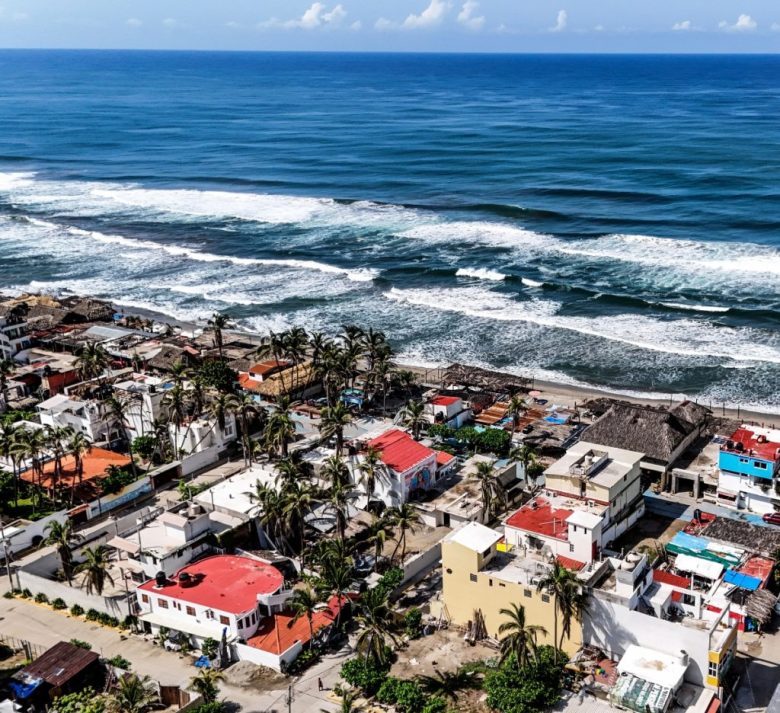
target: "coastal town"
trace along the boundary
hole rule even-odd
[[[333,335],[296,329],[257,335],[239,331],[228,314],[215,313],[201,324],[174,324],[88,297],[23,294],[0,304],[0,711],[127,712],[397,711],[401,713],[578,711],[590,713],[615,709],[645,713],[750,713],[780,705],[780,604],[780,420],[689,401],[644,402],[607,394],[569,397],[531,379],[457,363],[427,371],[397,364],[391,335],[349,324]]]

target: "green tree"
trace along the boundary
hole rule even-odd
[[[314,638],[313,617],[319,604],[319,599],[313,588],[307,585],[307,586],[295,589],[292,596],[288,602],[288,606],[293,613],[293,617],[289,625],[290,627],[301,618],[305,617],[308,623],[310,636],[310,645],[314,646]]]
[[[92,687],[88,687],[80,691],[64,695],[56,698],[50,711],[52,713],[104,713],[106,708],[106,699],[104,695],[97,693]]]
[[[513,432],[518,430],[521,417],[525,414],[526,408],[524,399],[518,394],[514,394],[507,405],[507,415],[512,418]]]
[[[450,700],[454,703],[458,700],[460,692],[465,689],[471,689],[479,687],[480,682],[477,673],[473,670],[461,667],[455,671],[443,671],[436,669],[434,676],[420,675],[416,679],[422,690],[430,696],[439,696]]]
[[[419,440],[420,434],[422,429],[428,422],[425,413],[425,406],[423,402],[419,401],[408,401],[401,413],[401,423],[410,429],[415,440]]]
[[[95,343],[87,343],[80,351],[75,362],[75,366],[84,380],[88,380],[100,377],[111,362],[111,358],[105,348],[99,344]]]
[[[223,329],[229,326],[230,319],[229,315],[217,312],[216,311],[208,321],[208,325],[214,333],[214,344],[218,351],[220,359],[223,359]]]
[[[282,457],[288,456],[288,444],[296,436],[296,428],[295,423],[289,412],[289,401],[281,398],[277,404],[277,409],[272,412],[267,421],[264,434],[264,440],[266,448],[273,453],[277,453]]]
[[[219,694],[219,683],[224,680],[224,674],[216,669],[207,668],[200,670],[198,674],[191,679],[190,686],[208,703],[216,701]]]
[[[69,585],[72,583],[73,571],[73,559],[72,548],[79,541],[80,536],[75,533],[72,528],[72,524],[70,520],[61,523],[53,519],[44,529],[45,537],[40,546],[53,546],[56,550],[61,562],[63,573]]]
[[[395,561],[395,556],[400,546],[401,551],[400,558],[400,562],[402,565],[405,559],[408,532],[415,532],[420,522],[418,510],[408,503],[404,503],[398,507],[390,509],[387,513],[387,518],[389,522],[397,531],[397,537],[396,546],[391,556],[391,561]]]
[[[335,435],[336,439],[336,454],[340,456],[343,452],[344,440],[344,428],[351,423],[353,419],[350,410],[339,400],[335,405],[325,408],[322,414],[319,429],[322,436],[325,440]]]
[[[129,674],[118,679],[116,690],[110,695],[106,713],[144,713],[155,707],[159,702],[159,697],[155,683],[147,676],[140,677],[134,674]]]
[[[110,566],[109,549],[103,545],[99,545],[95,547],[85,547],[81,554],[85,557],[84,561],[76,567],[76,573],[83,574],[83,584],[88,594],[95,593],[101,597],[107,582],[115,584],[114,580],[110,572]]]
[[[233,393],[239,375],[222,359],[208,359],[203,362],[198,369],[198,377],[205,386],[224,393]]]
[[[536,641],[538,635],[546,636],[547,632],[545,628],[539,625],[530,624],[526,622],[525,610],[522,605],[513,604],[508,608],[502,608],[499,613],[507,618],[499,627],[499,631],[501,651],[501,661],[506,662],[511,656],[520,668],[526,667],[530,661],[536,659],[537,645]]]
[[[386,476],[386,468],[382,460],[381,452],[373,446],[368,446],[362,457],[358,467],[361,482],[364,486],[367,499],[367,503],[371,501],[375,492],[378,479]]]
[[[524,444],[522,445],[511,449],[508,456],[508,459],[510,463],[516,462],[522,464],[526,478],[528,478],[529,468],[538,462],[538,459],[534,448],[528,444]]]
[[[562,565],[556,560],[548,574],[540,580],[536,587],[538,591],[546,590],[554,596],[556,615],[554,622],[554,642],[557,647],[562,648],[564,639],[569,639],[571,635],[571,625],[574,620],[580,621],[587,606],[587,598],[574,572]],[[558,636],[558,622],[559,618],[561,623],[560,640]]]
[[[10,359],[0,357],[0,395],[2,395],[5,406],[8,407],[8,377],[12,374],[15,369],[15,363]]]
[[[397,640],[392,630],[392,613],[388,604],[387,594],[378,588],[372,588],[363,594],[357,606],[357,612],[355,619],[360,630],[356,642],[356,649],[364,656],[381,665],[387,663],[387,654],[388,640],[396,644]]]
[[[495,462],[480,461],[476,465],[475,469],[471,477],[479,482],[480,488],[483,512],[486,521],[491,521],[496,514],[499,506],[506,504],[506,492],[494,468]]]
[[[90,454],[92,449],[92,444],[81,432],[75,432],[67,445],[67,448],[73,456],[78,482],[80,487],[83,483],[84,463],[84,456]],[[71,503],[75,494],[75,488],[71,486]]]

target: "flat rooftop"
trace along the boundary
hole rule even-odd
[[[254,495],[257,483],[274,486],[277,475],[276,471],[266,465],[253,464],[246,470],[217,483],[196,496],[194,500],[208,509],[220,509],[240,513],[247,516],[254,514],[259,510],[259,504]]]
[[[568,518],[576,512],[601,518],[607,506],[595,504],[588,506],[588,501],[556,494],[535,497],[514,513],[505,522],[506,526],[529,532],[546,537],[556,538],[564,541],[568,539]]]
[[[574,470],[582,470],[584,476],[593,482],[608,488],[613,486],[638,466],[644,454],[633,451],[580,441],[574,445],[559,459],[546,469],[545,475],[569,477]],[[592,460],[592,472],[587,472]]]

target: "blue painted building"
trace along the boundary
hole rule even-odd
[[[780,473],[780,432],[757,428],[753,430],[743,427],[736,430],[721,447],[718,461],[719,469],[718,500],[721,504],[762,514],[780,511],[780,482],[777,477]]]

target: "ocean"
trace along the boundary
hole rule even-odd
[[[780,56],[524,56],[2,51],[0,55],[0,290],[88,294],[189,321],[225,310],[245,329],[262,332],[297,325],[333,332],[349,322],[386,330],[402,361],[424,365],[460,361],[545,379],[655,395],[685,394],[707,402],[780,410]]]

